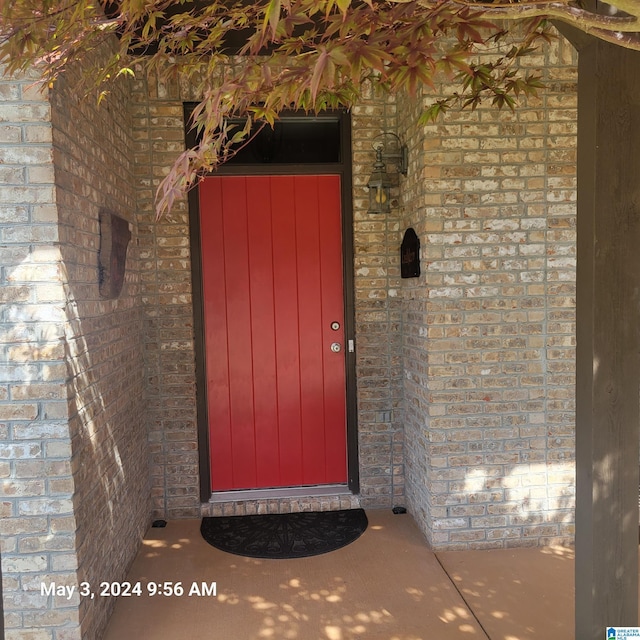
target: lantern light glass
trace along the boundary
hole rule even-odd
[[[373,171],[368,182],[369,196],[369,207],[368,212],[377,214],[390,212],[391,189],[392,183],[382,158],[382,148],[376,149],[376,160]]]

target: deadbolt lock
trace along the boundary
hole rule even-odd
[[[332,322],[330,326],[333,331],[336,331],[340,329],[340,323],[335,321],[333,322]]]

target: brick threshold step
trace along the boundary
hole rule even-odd
[[[333,484],[331,485],[323,485],[296,487],[283,487],[262,489],[225,491],[212,493],[209,503],[230,502],[253,500],[275,499],[288,498],[313,498],[329,496],[351,496],[352,493],[346,484]]]

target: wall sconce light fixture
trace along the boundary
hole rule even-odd
[[[398,136],[390,132],[384,132],[375,138],[373,146],[376,152],[376,160],[367,185],[369,189],[369,206],[368,213],[377,214],[390,212],[391,189],[393,182],[386,168],[385,160],[394,162],[397,172],[406,176],[408,167],[408,150],[406,145],[402,144]],[[395,139],[392,146],[397,149],[389,148],[385,145],[384,140],[375,141],[388,135]]]
[[[390,210],[390,191],[392,184],[389,174],[385,171],[387,170],[382,158],[382,148],[376,148],[376,160],[373,171],[368,181],[369,195],[369,213],[388,213]]]

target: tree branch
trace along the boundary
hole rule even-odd
[[[613,32],[597,29],[590,33],[595,36],[604,41],[626,48],[640,51],[640,33],[631,33]]]
[[[640,32],[640,2],[633,3],[638,14],[626,16],[614,16],[596,14],[578,7],[559,2],[547,2],[492,4],[488,4],[471,0],[448,0],[447,4],[477,11],[490,18],[509,19],[518,20],[536,17],[545,17],[557,19],[577,26],[582,30],[588,33],[594,33],[599,30],[610,32]],[[417,0],[420,5],[429,8],[437,4],[432,0]],[[392,0],[400,3],[404,0]]]

